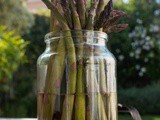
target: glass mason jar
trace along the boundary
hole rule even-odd
[[[54,32],[50,33],[45,36],[46,49],[42,55],[38,59],[37,65],[38,69],[38,120],[118,120],[117,109],[117,94],[116,71],[116,62],[114,57],[109,51],[106,46],[106,43],[108,38],[107,34],[102,32],[96,31],[80,31],[62,31],[58,33]]]

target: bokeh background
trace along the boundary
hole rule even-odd
[[[49,30],[49,12],[40,0],[0,0],[0,117],[36,117],[37,112],[36,89],[36,61],[38,57],[45,49],[44,36]],[[129,27],[125,30],[119,33],[114,33],[110,34],[110,39],[107,46],[117,59],[118,67],[117,73],[118,79],[118,97],[119,103],[126,105],[133,106],[137,108],[143,117],[144,120],[160,120],[160,0],[115,0],[115,9],[124,10],[127,14],[121,21],[129,24]]]

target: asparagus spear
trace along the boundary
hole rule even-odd
[[[69,1],[71,8],[71,9],[73,16],[74,29],[77,30],[81,30],[81,24],[79,18],[79,16],[76,10],[75,4],[74,4],[73,0],[69,0]]]
[[[117,116],[118,118],[117,112],[118,114],[117,110],[118,112],[117,108],[118,110],[117,103],[117,93],[116,92],[114,93],[109,93],[107,99],[108,97],[108,119],[114,120],[118,120],[118,119]]]
[[[96,14],[96,10],[98,5],[99,0],[91,0],[91,6],[89,11],[89,15],[88,16],[86,28],[89,30],[93,30],[94,28],[93,29],[94,23],[94,19]]]
[[[93,89],[95,89],[95,92],[93,92],[98,94],[94,95],[95,94],[91,93],[92,94],[89,98],[89,104],[91,110],[89,111],[88,110],[87,116],[88,114],[87,118],[90,120],[91,120],[96,116],[92,115],[97,113],[93,112],[94,111],[90,111],[94,109],[95,111],[96,109],[99,111],[96,111],[100,113],[97,114],[101,114],[102,117],[106,120],[107,120],[106,114],[105,112],[104,105],[101,94],[97,91],[99,91],[97,85],[98,85],[95,79],[96,78],[94,78],[95,72],[93,69],[94,69],[94,59],[93,50],[94,48],[93,47],[95,46],[91,45],[90,46],[91,50],[89,54],[90,56],[90,63],[89,67],[91,74],[90,72],[90,76],[94,76],[91,78],[88,79],[93,80],[91,83],[88,83],[92,85],[92,83],[94,84],[94,88]],[[92,30],[94,26],[94,20],[96,12],[96,9],[98,4],[98,0],[92,0],[91,7],[89,13],[87,25],[87,29]],[[100,106],[100,107],[97,106],[101,105]],[[92,86],[91,88],[92,90]]]
[[[78,11],[80,21],[81,23],[82,28],[85,28],[86,16],[86,4],[85,6],[86,0],[77,0],[76,4],[77,8],[77,13]]]
[[[87,120],[99,119],[106,120],[107,120],[107,119],[104,103],[100,90],[98,86],[97,79],[97,77],[95,73],[94,59],[93,56],[89,58],[87,71],[87,75],[88,89],[89,97],[88,108],[89,110],[87,112]],[[98,113],[98,117],[97,115]]]
[[[106,112],[105,109],[106,111],[105,106],[103,99],[103,95],[105,94],[101,93],[101,90],[102,86],[99,82],[98,84],[98,80],[97,80],[99,76],[100,78],[101,80],[102,75],[101,77],[101,73],[100,76],[98,75],[97,77],[95,73],[94,74],[95,75],[93,80],[94,84],[94,86],[95,92],[94,90],[95,94],[95,97],[94,98],[96,102],[95,104],[97,105],[96,110],[97,108],[98,118],[98,119],[107,120],[108,113],[106,116]],[[94,60],[97,61],[97,58]],[[94,72],[96,71],[92,71]],[[104,75],[103,77],[105,77]],[[106,89],[105,87],[104,89]]]
[[[69,8],[69,5],[68,0],[61,0],[61,4],[63,8],[64,12],[64,16],[67,21],[68,24],[70,28],[73,28],[72,20],[71,16],[71,12]]]
[[[84,120],[85,118],[85,99],[84,90],[83,90],[84,88],[82,87],[83,83],[82,79],[83,73],[83,46],[81,45],[78,45],[77,50],[77,55],[80,55],[77,58],[77,86],[76,93],[77,95],[75,100],[75,104],[76,108],[77,108],[79,109],[75,109],[75,119],[78,120]],[[81,25],[78,14],[76,10],[76,8],[74,4],[73,0],[69,0],[71,8],[71,10],[73,17],[74,29],[77,30],[81,30]],[[67,112],[68,109],[66,109],[67,105],[65,108],[65,105],[62,113],[62,120],[67,119],[65,118],[67,115],[65,114],[68,114],[69,118],[68,119],[71,119],[72,115],[72,111],[71,110],[73,110],[74,100],[73,102],[74,97],[70,95],[67,96],[65,100],[66,101],[67,101],[66,99],[71,99],[71,100],[68,101],[69,106],[70,109],[70,112]],[[82,36],[82,33],[81,31],[77,31],[76,30],[75,35],[78,36]],[[81,44],[83,41],[82,37],[80,37],[78,41],[74,40],[77,42],[75,43],[79,43]],[[73,93],[68,93],[71,94]],[[78,38],[74,38],[76,39]],[[70,87],[69,85],[68,87]],[[82,95],[79,95],[80,94]]]
[[[89,54],[90,58],[89,64],[88,68],[89,66],[89,74],[90,78],[87,79],[91,82],[88,84],[92,86],[90,86],[90,91],[87,92],[92,94],[91,95],[89,98],[89,105],[90,111],[88,111],[87,116],[88,119],[91,120],[94,118],[95,118],[96,113],[98,112],[99,116],[100,117],[105,120],[107,120],[107,118],[105,110],[104,102],[101,95],[101,91],[98,88],[97,77],[95,76],[94,65],[95,64],[94,61],[94,53],[93,55],[94,46],[92,45],[90,45],[90,50]],[[100,78],[104,77],[106,76],[101,76],[100,74]],[[94,108],[94,112],[93,110]]]
[[[92,119],[96,118],[97,108],[96,108],[97,106],[94,91],[95,87],[94,86],[94,73],[95,75],[94,70],[94,65],[93,50],[93,45],[89,45],[90,50],[86,50],[88,51],[89,60],[87,64],[88,64],[86,80],[88,83],[88,88],[87,92],[89,96],[88,97],[89,101],[88,99],[88,104],[87,109],[88,107],[87,114],[87,120],[94,120]],[[95,13],[98,3],[98,1],[91,0],[91,6],[89,11],[88,18],[86,22],[86,29],[91,30],[93,30],[93,25],[94,21]]]
[[[99,2],[96,12],[96,18],[97,20],[100,14],[103,10],[105,5],[105,1],[103,0],[99,0]]]
[[[68,31],[63,32],[63,36],[67,36],[69,37],[65,37],[65,41],[67,54],[68,74],[68,89],[67,93],[72,94],[76,93],[75,92],[76,84],[76,72],[77,74],[76,65],[77,67],[76,62],[76,60],[75,49],[72,37],[71,36],[71,32],[69,30],[70,30],[67,24],[67,22],[55,6],[47,0],[42,0],[46,5],[48,8],[52,10],[56,18],[59,22],[64,30],[68,30]],[[71,103],[70,107],[71,106],[72,106],[74,98],[72,96],[70,101],[70,97],[69,99],[69,103]],[[66,117],[65,114],[63,118],[63,115],[62,114],[62,119],[66,119],[64,117]],[[73,108],[74,107],[71,107],[71,112]],[[57,61],[61,60],[57,58]],[[69,114],[70,116],[73,114]],[[52,89],[54,88],[52,87],[51,87]]]
[[[56,20],[52,11],[51,10],[50,19],[50,31],[52,32],[54,30],[54,26],[57,24],[57,20]],[[52,3],[55,4],[55,0],[51,0]]]
[[[67,72],[69,72],[68,75],[68,79],[72,81],[71,83],[74,85],[71,85],[68,92],[71,93],[75,93],[75,89],[76,73],[76,65],[77,67],[76,62],[75,49],[72,37],[70,36],[72,36],[70,31],[69,31],[70,29],[67,24],[67,22],[55,6],[56,5],[54,5],[50,2],[47,0],[42,0],[46,5],[48,8],[52,10],[56,18],[59,22],[61,26],[64,30],[67,30],[63,32],[62,31],[63,36],[68,36],[66,37],[65,38],[65,42],[67,53],[69,71]]]
[[[53,114],[53,108],[55,107],[52,107],[52,103],[53,104],[55,100],[55,96],[53,96],[47,92],[45,92],[45,91],[49,91],[45,88],[43,101],[41,104],[42,104],[42,106],[41,111],[39,108],[39,120],[40,118],[45,119],[51,119]],[[50,31],[58,31],[56,32],[60,31],[60,28],[57,21],[54,16],[52,11],[51,10],[50,25]],[[51,76],[50,78],[50,75],[52,67],[51,67],[53,63],[54,56],[53,54],[50,58],[49,62],[49,66],[47,70],[46,86],[48,86],[48,83],[51,83],[47,81],[50,80],[52,81],[52,78],[54,82],[54,80]],[[55,51],[56,50],[56,46],[51,44],[51,50]],[[65,53],[63,54],[62,54],[60,63],[60,65],[62,60],[62,64],[64,59],[63,58]],[[51,0],[52,3],[55,3],[55,0]],[[54,42],[58,43],[58,39],[57,41]],[[62,49],[61,49],[62,51],[64,50]],[[61,75],[58,76],[61,77]],[[62,42],[61,40],[60,42]],[[63,73],[63,70],[62,71]]]
[[[118,23],[122,16],[125,15],[125,12],[117,10],[113,10],[110,15],[108,19],[106,19],[106,20],[103,27],[104,29],[112,26]]]
[[[107,97],[105,96],[107,93],[107,86],[105,85],[107,85],[106,81],[106,77],[107,77],[105,74],[105,65],[103,59],[100,58],[99,60],[99,64],[100,76],[100,84],[99,82],[100,86],[99,103],[100,101],[99,110],[100,112],[104,114],[101,114],[101,116],[102,120],[107,120],[108,113],[107,115],[106,111],[107,112],[109,111],[105,108],[106,106],[106,102],[107,102],[104,98],[103,100],[103,96]]]
[[[54,109],[54,105],[56,97],[56,96],[52,94],[57,94],[58,91],[59,93],[59,88],[57,91],[57,87],[53,88],[53,85],[58,83],[59,85],[60,83],[62,78],[64,66],[63,64],[64,62],[65,51],[64,48],[64,44],[63,40],[60,40],[59,45],[57,49],[57,51],[63,51],[61,55],[57,55],[56,58],[57,59],[61,60],[59,61],[54,61],[54,56],[56,55],[52,55],[50,58],[47,71],[45,87],[44,94],[44,99],[42,105],[42,112],[44,113],[40,114],[43,116],[40,118],[45,119],[52,119]],[[51,28],[50,28],[52,32],[53,29],[58,31],[61,29],[56,29],[59,27],[54,27],[55,25],[55,21],[57,22],[55,18],[51,20]],[[52,71],[54,70],[58,70],[60,72],[54,72]],[[51,48],[53,49],[55,49],[55,45],[54,48],[51,44]],[[51,16],[53,17],[53,12],[51,12]],[[59,64],[59,66],[55,65],[58,64]],[[51,73],[53,72],[53,74]]]
[[[107,33],[116,32],[119,32],[123,30],[128,27],[128,24],[117,24],[119,25],[115,25],[105,29],[103,30]]]
[[[54,26],[55,22],[54,15],[51,10],[50,19],[50,31],[53,31]],[[51,0],[52,4],[54,0]]]
[[[87,120],[91,120],[96,119],[97,115],[96,117],[97,112],[97,108],[96,95],[97,89],[95,89],[95,84],[94,80],[95,78],[94,74],[95,76],[94,65],[93,50],[93,46],[90,45],[89,48],[90,46],[90,50],[87,49],[86,51],[88,51],[87,56],[89,56],[89,58],[86,64],[87,65],[86,68],[86,74],[87,72],[86,76],[87,92],[88,97],[87,116]]]
[[[70,95],[66,97],[65,101],[68,101],[67,104],[68,102],[67,106],[64,106],[62,114],[62,120],[66,119],[66,117],[67,115],[69,120],[70,118],[71,120],[73,107],[74,101],[74,97]],[[84,106],[85,101],[85,97],[83,96],[79,97],[77,97],[77,101],[76,103],[80,102],[80,103],[76,105],[79,106],[83,104],[84,105],[80,108],[83,108],[81,109],[82,111],[80,112],[84,113],[85,111],[85,104]],[[79,81],[83,81],[82,80],[80,77],[82,76],[81,73],[82,69],[81,64],[78,64],[78,75],[80,76],[78,82]],[[76,15],[74,18],[75,23],[76,22],[74,27],[76,28],[74,29],[79,29],[80,27],[80,23],[79,26],[76,26],[79,21],[78,22],[78,18]],[[82,117],[85,116],[85,114],[81,114],[84,115],[82,116],[79,116],[79,114],[80,113],[76,112],[75,113],[79,113],[77,114],[74,116],[79,119],[84,118],[86,117]],[[80,55],[84,53],[83,52],[81,46],[78,48],[79,53],[78,51],[79,56]],[[68,88],[72,87],[73,85],[72,86],[72,81],[70,81]],[[72,5],[72,9],[74,9],[73,4]],[[72,94],[72,91],[71,93],[69,92],[67,93]],[[83,101],[78,101],[81,100]]]
[[[64,42],[63,40],[59,40],[57,39],[54,43],[53,45],[51,42],[50,46],[51,48],[51,52],[52,50],[55,51],[62,52],[62,54],[60,55],[56,55],[54,54],[50,56],[48,65],[46,78],[45,83],[44,94],[42,106],[40,115],[43,116],[40,118],[47,119],[52,118],[54,107],[54,102],[56,97],[55,94],[58,94],[60,91],[59,85],[61,82],[62,77],[64,69],[64,63],[65,53]],[[59,27],[55,27],[53,28],[57,30],[57,33],[60,29],[57,28]],[[53,90],[52,88],[53,84],[56,84],[55,88]],[[59,44],[58,48],[56,48],[55,43],[57,43]],[[60,59],[60,61],[57,61],[53,58]],[[57,70],[60,72],[52,72],[56,70]],[[59,66],[58,66],[55,64],[59,64]]]
[[[61,25],[62,27],[63,28],[65,29],[63,30],[69,30],[69,28],[67,24],[67,22],[60,12],[59,11],[54,4],[53,4],[48,0],[42,0],[48,8],[49,9],[52,11],[55,17]]]
[[[61,53],[62,54],[55,55],[57,56],[53,55],[51,56],[49,62],[48,66],[46,79],[45,84],[44,99],[43,106],[42,110],[43,108],[43,115],[42,113],[43,117],[41,118],[46,119],[51,119],[52,117],[53,116],[55,103],[56,95],[57,94],[60,92],[60,86],[64,70],[64,63],[65,55],[64,40],[61,39],[59,42],[59,46],[57,51]],[[55,61],[54,59],[55,57]]]
[[[113,9],[113,4],[112,0],[110,0],[107,5],[106,5],[104,9],[101,13],[98,19],[97,21],[96,19],[95,26],[94,25],[95,29],[99,30],[99,29],[103,27],[103,25],[106,20],[110,15],[110,14]]]
[[[75,93],[75,89],[76,77],[76,60],[75,49],[72,37],[70,36],[72,36],[70,31],[69,31],[70,29],[67,24],[67,22],[61,14],[56,7],[47,0],[42,0],[47,6],[48,8],[52,10],[56,18],[59,22],[61,26],[65,30],[62,34],[64,35],[62,36],[68,36],[66,37],[65,38],[65,43],[67,52],[68,64],[69,71],[68,72],[68,79],[73,82],[70,82],[70,84],[71,84],[69,89],[68,92],[69,93]]]
[[[103,59],[98,60],[100,61],[99,65],[100,69],[100,85],[101,89],[100,87],[101,91],[99,92],[102,92],[103,95],[107,93],[107,88],[106,84],[107,86],[106,81],[105,68]]]
[[[67,94],[65,97],[65,99],[63,104],[63,108],[61,120],[67,120],[65,119],[69,120],[73,120],[72,119],[73,105],[75,97],[74,98],[74,94]]]

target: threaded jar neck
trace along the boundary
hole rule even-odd
[[[74,30],[68,31],[70,30],[65,30],[63,31],[57,32],[53,31],[55,32],[51,32],[47,34],[46,34],[45,38],[45,42],[48,44],[52,43],[54,41],[62,39],[66,39],[67,41],[67,37],[72,37],[74,42],[76,43],[74,44],[78,44],[83,42],[83,43],[91,44],[104,45],[105,45],[105,44],[108,40],[108,35],[106,33],[99,31],[82,30]],[[82,38],[82,39],[78,39],[81,38]],[[83,41],[81,40],[83,39]]]

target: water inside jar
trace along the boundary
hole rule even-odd
[[[71,120],[69,119],[75,120],[75,110],[78,109],[83,109],[80,107],[84,107],[83,108],[85,115],[84,114],[86,120],[92,118],[92,120],[105,120],[104,118],[104,114],[107,118],[107,120],[117,120],[117,94],[116,92],[107,94],[98,93],[84,94],[63,94],[59,95],[53,94],[48,94],[40,92],[39,91],[38,98],[38,120],[49,120],[47,117],[43,116],[43,111],[45,105],[48,105],[48,109],[53,109],[52,120],[61,120],[63,115],[65,115],[65,120]],[[81,97],[85,97],[85,101],[82,102],[81,105],[77,105],[75,101],[79,98],[83,98]],[[54,104],[53,106],[49,106],[48,103],[49,103],[51,99],[53,100]],[[64,108],[67,113],[64,113],[64,109],[63,111]],[[73,105],[71,104],[72,102],[73,104]],[[71,116],[72,118],[69,117]],[[103,104],[102,102],[103,100]]]

